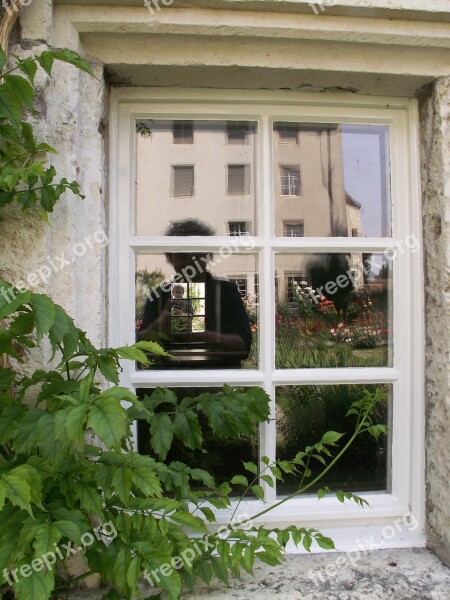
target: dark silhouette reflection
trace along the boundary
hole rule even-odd
[[[207,268],[211,253],[195,253],[169,253],[165,256],[176,272],[171,282],[165,283],[151,292],[145,306],[142,324],[137,334],[138,340],[157,341],[172,354],[173,358],[158,361],[157,367],[166,369],[181,368],[215,369],[220,368],[240,368],[242,360],[246,359],[250,352],[252,337],[249,318],[235,282],[214,278]],[[212,231],[208,226],[196,221],[190,220],[172,225],[166,234],[170,236],[199,236],[212,235]]]
[[[250,323],[243,301],[235,283],[213,277],[206,267],[213,256],[209,253],[167,253],[166,257],[176,273],[171,282],[164,283],[152,290],[145,305],[142,323],[137,335],[138,340],[157,341],[171,354],[170,358],[159,359],[152,368],[165,369],[241,369],[241,361],[246,359],[250,353],[252,338]],[[228,440],[225,446],[223,440],[217,439],[203,420],[202,424],[206,452],[191,452],[181,444],[174,444],[168,459],[188,462],[189,466],[207,469],[220,481],[242,470],[242,460],[256,460],[255,448],[257,443],[256,434],[253,440]],[[214,232],[206,225],[193,219],[172,225],[165,234],[169,236],[210,236]],[[149,442],[149,425],[144,421],[138,421],[138,450],[144,454],[152,454]],[[186,397],[194,397],[203,392],[215,393],[219,389],[199,388],[184,388],[175,390],[180,401]],[[140,389],[137,393],[141,398],[153,390]]]

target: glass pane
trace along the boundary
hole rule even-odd
[[[258,464],[258,432],[253,436],[237,439],[220,438],[215,435],[209,426],[204,416],[199,411],[198,415],[203,437],[203,450],[193,450],[188,448],[179,440],[175,437],[172,447],[165,462],[179,461],[187,465],[192,469],[197,468],[206,470],[214,477],[218,485],[225,481],[229,481],[236,474],[248,475],[243,466],[243,462],[251,461]],[[137,424],[138,449],[139,453],[157,458],[152,449],[150,443],[149,426],[147,422],[139,420]],[[186,398],[195,398],[205,393],[216,394],[221,392],[222,388],[196,387],[171,388],[180,402]],[[138,397],[142,400],[146,396],[151,396],[154,390],[141,388],[137,390]],[[162,404],[155,412],[162,409]],[[235,492],[240,491],[236,486]],[[196,481],[191,483],[195,487]]]
[[[329,447],[332,456],[336,456],[349,439],[355,428],[355,415],[345,416],[353,402],[359,401],[368,393],[373,396],[379,393],[379,401],[374,412],[374,424],[389,425],[391,409],[391,386],[387,384],[376,385],[363,385],[280,386],[276,387],[277,459],[281,460],[294,458],[298,452],[303,452],[306,447],[318,443],[326,431],[334,431],[345,434],[337,443],[337,448]],[[349,491],[390,491],[390,437],[382,434],[376,439],[368,433],[363,433],[324,477],[307,491],[313,492],[328,485],[332,489],[341,489]],[[277,491],[281,494],[290,493],[298,489],[301,476],[288,474],[284,476],[284,482],[278,482]],[[313,481],[323,468],[323,464],[314,458],[309,464],[312,473],[305,483]],[[330,459],[323,455],[328,465]]]
[[[227,254],[231,248],[223,248],[216,255],[201,253],[140,254],[136,256],[136,323],[137,339],[157,341],[172,354],[171,358],[158,360],[148,368],[165,369],[183,368],[222,369],[257,368],[258,360],[257,352],[258,318],[259,304],[257,284],[257,259],[254,253]]]
[[[275,232],[277,236],[292,236],[290,224],[301,223],[304,230],[300,235],[311,237],[390,237],[390,196],[389,131],[388,126],[362,125],[311,124],[276,122],[273,127],[274,169]]]
[[[216,235],[237,235],[228,223],[237,221],[241,222],[246,231],[256,232],[256,169],[257,127],[255,122],[151,120],[147,119],[136,122],[136,220],[135,227],[136,235],[143,236],[165,235],[170,225],[188,219],[205,220]]]
[[[289,368],[374,367],[392,366],[392,271],[390,259],[384,254],[366,254],[355,252],[350,254],[277,254],[275,259],[276,319],[276,368],[284,369]]]

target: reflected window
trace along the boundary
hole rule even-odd
[[[231,276],[229,276],[228,279],[233,282],[236,286],[239,292],[239,293],[242,297],[246,297],[248,292],[248,287],[246,278]]]
[[[250,223],[243,221],[229,221],[228,224],[229,236],[234,236],[251,235],[251,230]]]
[[[282,166],[281,169],[281,196],[300,196],[300,167],[294,167]]]
[[[248,143],[248,139],[249,129],[248,124],[244,123],[232,122],[227,122],[227,143],[237,145],[243,145]]]
[[[173,125],[173,140],[174,144],[193,144],[193,121],[175,121]]]
[[[250,192],[250,165],[229,164],[227,168],[228,177],[227,192],[228,196],[247,196]]]
[[[304,237],[304,221],[298,222],[288,222],[284,221],[284,237]]]
[[[280,124],[277,129],[278,135],[278,143],[281,145],[289,145],[294,146],[298,144],[298,138],[299,128],[294,125],[284,124],[286,125]]]
[[[175,197],[190,197],[194,195],[194,166],[189,166],[184,165],[180,166],[172,166],[172,195]]]

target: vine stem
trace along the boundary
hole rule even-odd
[[[366,430],[360,430],[361,424],[358,423],[357,427],[350,439],[342,449],[329,464],[317,477],[304,487],[299,489],[272,505],[256,514],[241,522],[238,524],[241,526],[260,517],[278,507],[297,496],[303,493],[318,482],[328,472],[347,450],[358,436]],[[228,527],[230,527],[230,523]]]

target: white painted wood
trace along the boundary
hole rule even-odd
[[[110,312],[109,335],[111,346],[134,342],[134,255],[138,252],[163,252],[169,247],[179,251],[206,248],[216,250],[235,241],[227,237],[210,239],[193,238],[189,244],[179,238],[139,237],[134,236],[134,122],[135,118],[230,119],[258,121],[258,237],[254,237],[254,250],[259,256],[261,305],[260,318],[262,337],[260,341],[261,355],[258,370],[176,371],[136,371],[128,361],[121,378],[121,384],[132,388],[165,385],[173,386],[250,385],[262,385],[271,396],[272,419],[274,415],[274,390],[276,385],[286,384],[391,383],[393,387],[392,425],[392,491],[370,494],[370,509],[344,507],[334,499],[326,499],[318,505],[316,498],[306,497],[290,501],[271,514],[270,519],[275,523],[302,522],[319,523],[325,527],[344,527],[348,532],[347,543],[355,529],[369,523],[379,531],[385,524],[411,511],[422,527],[424,522],[424,334],[422,252],[400,252],[393,263],[394,275],[393,303],[394,331],[393,338],[394,350],[392,367],[366,368],[274,370],[274,281],[274,251],[319,253],[351,251],[384,252],[411,234],[421,241],[419,166],[417,136],[418,124],[416,101],[400,98],[383,98],[342,95],[305,95],[277,92],[241,92],[226,90],[147,89],[122,89],[113,89],[111,103],[111,178],[109,292]],[[278,119],[305,122],[376,124],[387,124],[390,128],[391,187],[393,238],[274,238],[273,229],[271,146],[271,123]],[[261,453],[273,458],[275,454],[275,422],[261,426]],[[422,545],[421,534],[410,534],[408,544]],[[275,493],[268,488],[268,500],[275,500]]]

